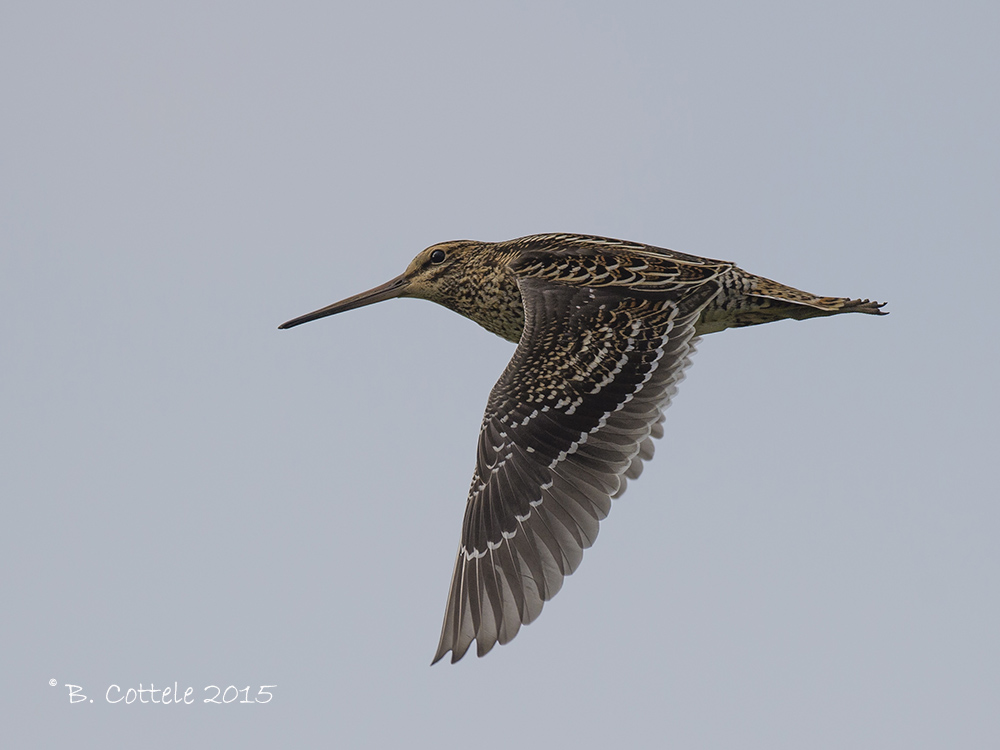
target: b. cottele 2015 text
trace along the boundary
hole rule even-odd
[[[105,702],[113,704],[154,703],[166,705],[171,704],[192,704],[196,702],[193,687],[187,687],[182,693],[176,681],[172,687],[156,688],[154,682],[145,688],[141,682],[138,688],[123,688],[116,684],[109,685],[105,693]],[[256,694],[252,695],[250,686],[239,688],[233,685],[224,688],[214,685],[208,685],[202,690],[210,695],[202,699],[202,703],[227,704],[231,703],[254,704],[265,704],[271,702],[273,695],[268,689],[278,687],[274,685],[260,685]],[[82,686],[68,684],[64,685],[69,691],[69,700],[71,704],[86,702],[94,703],[83,692]]]

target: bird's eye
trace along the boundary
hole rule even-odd
[[[440,249],[435,249],[430,255],[430,261],[433,263],[438,264],[444,261],[446,256],[445,252]]]

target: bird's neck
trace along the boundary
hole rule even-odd
[[[434,301],[472,320],[491,332],[517,344],[520,339],[524,324],[524,311],[516,277],[507,266],[506,259],[497,258],[495,263],[478,263],[461,275],[461,283],[450,285]]]

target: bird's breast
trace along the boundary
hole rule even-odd
[[[519,342],[524,326],[524,308],[516,277],[504,268],[496,268],[494,273],[484,274],[471,278],[467,278],[463,284],[452,289],[445,299],[434,300],[472,320],[489,331],[515,343]]]

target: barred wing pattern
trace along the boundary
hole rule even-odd
[[[720,290],[718,274],[726,269],[719,266],[686,283],[664,284],[644,292],[614,286],[585,286],[573,283],[572,270],[560,280],[522,276],[518,282],[525,308],[525,330],[515,354],[491,393],[481,427],[477,457],[436,662],[451,650],[453,663],[463,657],[475,639],[479,656],[512,639],[522,625],[532,622],[582,560],[583,550],[592,545],[612,500],[623,492],[627,478],[635,478],[652,454],[652,437],[662,436],[661,418],[694,349],[694,327],[702,310]]]

